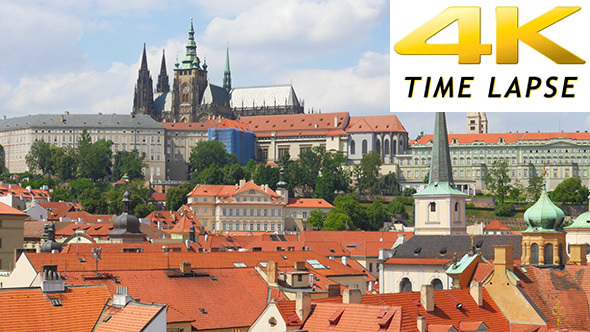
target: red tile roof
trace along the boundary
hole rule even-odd
[[[438,259],[418,258],[389,258],[384,264],[410,265],[442,265],[450,261],[447,259]]]
[[[8,289],[0,289],[0,331],[9,331],[13,332],[26,331],[70,331],[75,332],[92,330],[105,305],[111,294],[106,286],[75,287],[68,287],[64,293],[52,294],[43,294],[40,288]],[[54,306],[50,299],[59,299],[61,306]]]
[[[251,129],[255,132],[257,137],[266,132],[268,133],[275,132],[292,136],[294,132],[300,132],[305,133],[314,131],[327,133],[332,130],[342,131],[348,122],[348,112],[340,112],[338,113],[308,114],[282,115],[262,116],[241,117],[240,121],[249,125]],[[337,124],[333,123],[335,118],[337,118]]]
[[[93,223],[112,222],[116,216],[115,215],[92,214],[85,211],[73,211],[71,212],[67,212],[64,216],[64,218],[68,218],[73,221],[80,221]]]
[[[506,227],[500,220],[494,220],[484,228],[484,231],[490,231],[494,230],[505,231],[510,231],[510,228]]]
[[[22,196],[24,198],[30,199],[34,198],[38,200],[50,200],[51,198],[48,190],[36,189],[31,189],[31,191],[27,190],[27,189],[17,185],[13,184],[7,184],[3,185],[0,185],[0,196],[4,196],[8,194],[11,194],[18,197]]]
[[[345,130],[349,133],[366,132],[407,132],[399,120],[396,115],[385,115],[381,116],[369,116],[351,117],[348,125]]]
[[[459,144],[464,144],[477,142],[490,143],[498,143],[502,137],[505,143],[515,143],[519,141],[531,141],[548,140],[560,138],[563,138],[575,140],[590,140],[590,133],[585,132],[575,133],[562,133],[497,133],[475,134],[448,134],[449,143],[452,143],[455,138]],[[426,144],[433,139],[433,135],[425,135],[415,142],[415,144]]]
[[[116,278],[117,284],[112,278],[106,279],[88,278],[88,274],[83,272],[65,272],[67,283],[78,284],[106,284],[111,292],[116,292],[116,286],[128,286],[129,295],[146,303],[154,302],[168,305],[169,310],[167,319],[167,323],[190,322],[195,330],[201,330],[246,327],[251,325],[266,306],[269,290],[267,284],[253,268],[235,268],[229,269],[193,269],[196,275],[170,277],[166,270],[124,271],[117,271],[112,273],[112,277]]]
[[[27,216],[27,214],[22,211],[12,207],[6,204],[0,202],[0,215],[11,216]]]
[[[359,245],[358,247],[349,249],[351,256],[368,257],[379,257],[379,249],[391,249],[395,243],[395,241],[385,241],[387,242],[379,241],[366,241]]]
[[[252,131],[249,125],[245,123],[238,121],[234,120],[226,119],[225,120],[216,126],[215,128],[233,128],[238,129],[242,131],[246,131],[250,132]]]
[[[151,196],[151,199],[157,202],[165,202],[166,200],[166,193],[153,192]]]
[[[288,203],[286,207],[290,207],[313,208],[333,208],[334,206],[328,202],[323,199],[305,198],[289,198]]]
[[[261,185],[258,185],[251,181],[247,181],[244,185],[240,187],[235,185],[204,185],[198,184],[194,187],[192,191],[187,194],[187,196],[209,196],[218,197],[224,199],[232,199],[233,196],[251,190],[267,194],[273,199],[278,199],[282,197],[269,187],[267,190]],[[198,204],[197,202],[192,204]]]
[[[161,122],[159,123],[168,130],[174,129],[179,130],[206,130],[212,128],[214,128],[225,119],[223,117],[218,119],[212,119],[202,122],[189,122],[185,123],[181,122],[176,123],[170,122]]]
[[[44,225],[48,222],[44,221],[24,221],[24,238],[40,239],[41,235],[44,231]],[[70,225],[75,224],[72,222],[58,222],[60,221],[54,223],[57,232],[58,231]]]
[[[458,329],[462,323],[475,322],[484,322],[488,327],[490,332],[504,332],[509,331],[509,327],[508,322],[490,296],[485,288],[483,290],[483,306],[479,307],[475,302],[470,294],[469,289],[446,290],[434,291],[435,310],[432,312],[426,312],[424,308],[420,303],[420,292],[409,292],[388,294],[366,295],[362,296],[361,303],[369,305],[382,305],[401,306],[403,311],[401,326],[401,331],[417,332],[417,317],[420,316],[426,317],[426,325],[452,325]],[[332,302],[338,302],[342,301],[340,297],[328,298],[315,300],[315,303]],[[463,304],[459,310],[457,304]]]
[[[114,331],[121,332],[132,332],[141,331],[161,312],[165,310],[165,306],[142,304],[144,303],[131,302],[122,308],[112,307],[112,299],[105,308],[105,309],[99,318],[96,326],[93,332],[110,332]]]
[[[388,331],[401,331],[402,308],[398,306],[355,304],[329,303],[316,303],[312,306],[313,310],[312,313],[303,325],[302,329],[310,332],[329,331],[355,332]]]
[[[350,246],[357,246],[367,241],[376,241],[395,242],[398,238],[398,234],[405,234],[407,241],[414,235],[410,232],[396,232],[364,231],[304,231],[299,234],[300,241],[336,241],[345,247]]]

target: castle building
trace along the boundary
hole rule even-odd
[[[134,97],[133,114],[140,114],[149,115],[157,121],[170,122],[202,122],[220,116],[230,119],[237,119],[242,116],[272,115],[283,114],[298,114],[303,113],[304,109],[303,103],[299,101],[292,86],[288,85],[233,88],[229,60],[229,47],[226,52],[226,61],[222,87],[209,83],[207,61],[202,62],[197,53],[197,45],[194,37],[195,31],[191,22],[185,56],[180,63],[177,58],[174,68],[172,90],[170,90],[166,68],[165,54],[162,58],[162,63],[155,94],[152,93],[153,85],[147,64],[145,44]]]

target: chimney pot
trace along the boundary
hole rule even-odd
[[[419,332],[426,332],[426,326],[425,317],[421,316],[418,316],[417,319],[417,328]]]
[[[343,265],[347,265],[347,256],[342,256],[341,259],[341,261]]]
[[[361,303],[361,293],[360,289],[344,289],[342,293],[342,297],[343,303],[347,304],[354,303]]]
[[[327,287],[328,293],[328,297],[335,297],[340,296],[340,285],[338,284],[329,284]]]
[[[571,264],[582,265],[587,265],[587,260],[586,256],[587,248],[588,244],[586,243],[584,244],[570,244],[570,262]]]
[[[483,306],[483,291],[481,282],[476,281],[472,281],[470,285],[470,293],[477,305],[481,307]]]
[[[501,269],[500,273],[504,273],[507,270],[513,270],[513,246],[507,245],[502,246],[494,246],[494,266]]]
[[[182,262],[180,266],[180,269],[182,273],[187,273],[191,272],[191,263],[187,261],[183,262]]]
[[[306,320],[309,315],[311,311],[311,297],[309,292],[305,292],[299,291],[296,295],[296,313],[302,322]]]
[[[427,284],[421,286],[421,292],[420,297],[421,303],[427,312],[431,312],[434,311],[434,289],[433,285]]]

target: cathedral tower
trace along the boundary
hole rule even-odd
[[[174,72],[174,78],[172,100],[172,111],[171,118],[167,121],[193,122],[201,121],[199,111],[202,98],[207,85],[207,69],[206,64],[201,65],[200,61],[196,51],[197,47],[194,37],[194,31],[192,19],[191,22],[185,56],[181,63],[176,62]]]
[[[169,80],[169,79],[166,68],[165,51],[163,51],[161,67],[160,73],[158,77],[158,81],[156,89],[157,94],[158,93],[166,93],[170,91]]]
[[[226,52],[226,62],[224,74],[223,87],[229,94],[232,88],[231,83],[231,76],[229,58],[229,47],[228,45]]]
[[[133,107],[133,114],[138,114],[154,116],[153,83],[147,64],[146,46],[144,42],[144,46],[141,64],[139,71],[138,78],[135,88]]]

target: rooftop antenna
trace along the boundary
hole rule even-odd
[[[93,248],[93,257],[95,260],[95,267],[96,273],[98,276],[98,262],[101,258],[101,256],[102,248],[100,247],[96,248]]]

